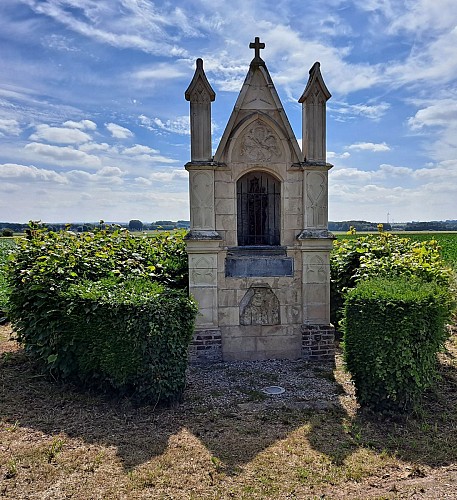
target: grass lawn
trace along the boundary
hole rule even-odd
[[[174,408],[134,407],[124,400],[112,400],[48,381],[36,373],[23,351],[10,338],[10,326],[0,326],[0,498],[11,499],[222,499],[393,498],[457,498],[457,335],[451,338],[448,352],[440,355],[441,379],[435,391],[427,394],[423,412],[418,415],[393,418],[370,416],[358,410],[349,378],[342,368],[339,354],[336,368],[297,364],[296,378],[302,387],[301,396],[276,403],[259,391],[263,384],[285,384],[280,375],[244,371],[235,364],[224,372],[210,367],[193,368],[184,403]],[[320,387],[327,392],[325,404],[320,404],[316,391]],[[231,384],[218,388],[217,381],[225,378]],[[315,394],[307,397],[307,388]]]

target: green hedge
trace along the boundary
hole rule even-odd
[[[111,279],[98,282],[86,282],[71,287],[62,297],[66,310],[63,322],[69,327],[65,331],[59,330],[60,347],[47,359],[51,369],[89,385],[110,386],[118,391],[132,395],[141,402],[167,401],[179,398],[184,388],[188,347],[192,337],[197,308],[194,302],[188,298],[185,291],[167,289],[162,285],[144,280],[136,280],[114,283]],[[59,352],[65,354],[59,361]]]
[[[7,267],[8,257],[13,249],[15,244],[13,239],[0,238],[0,322],[6,320],[6,314],[8,306],[9,287],[7,281],[7,275],[8,271]]]
[[[444,287],[455,288],[454,275],[452,271],[441,256],[441,249],[436,240],[422,241],[417,241],[383,232],[378,234],[335,241],[330,259],[331,277],[331,322],[337,326],[342,317],[345,294],[359,282],[366,279],[378,276],[405,276],[409,278],[418,278],[427,282],[436,282]]]
[[[118,393],[130,396],[140,402],[169,401],[179,399],[185,384],[185,372],[187,365],[187,354],[197,310],[195,303],[187,297],[186,291],[169,289],[160,284],[142,279],[121,281],[117,279],[106,279],[96,282],[87,281],[70,286],[67,290],[57,294],[49,311],[46,327],[30,328],[20,332],[19,339],[45,371],[49,372],[54,378],[76,382],[85,386],[100,389],[113,389]]]
[[[346,365],[355,383],[357,400],[360,404],[378,410],[389,409],[400,410],[412,408],[418,402],[423,391],[431,386],[435,380],[437,363],[436,354],[442,348],[447,337],[446,322],[449,318],[453,305],[449,291],[434,282],[426,283],[421,280],[404,277],[376,278],[361,282],[347,294],[344,311],[344,352]]]
[[[9,289],[8,312],[18,339],[43,368],[57,378],[76,380],[90,386],[111,387],[123,393],[133,394],[139,400],[148,401],[178,397],[184,383],[183,375],[187,361],[187,349],[191,336],[197,307],[187,296],[187,259],[182,232],[161,234],[152,238],[138,238],[119,228],[102,226],[91,233],[51,232],[33,223],[26,239],[19,240],[9,263],[8,280]]]

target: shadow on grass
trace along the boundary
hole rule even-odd
[[[186,454],[186,446],[193,447],[192,442],[180,442],[180,432],[186,430],[198,439],[215,459],[222,462],[225,474],[237,474],[244,465],[279,440],[284,439],[303,426],[310,430],[302,434],[314,450],[327,456],[332,463],[339,465],[359,448],[368,448],[376,453],[385,452],[405,460],[432,466],[445,465],[457,461],[457,370],[449,364],[441,367],[442,380],[435,392],[427,395],[423,413],[418,416],[406,416],[396,419],[383,419],[360,412],[352,419],[341,405],[333,405],[327,409],[312,410],[285,407],[277,411],[252,411],[233,406],[212,409],[196,404],[179,406],[175,408],[134,407],[126,400],[113,400],[66,385],[54,384],[37,375],[25,354],[20,351],[3,353],[0,363],[0,406],[2,419],[12,424],[18,422],[21,427],[29,427],[49,435],[64,433],[71,438],[81,439],[88,443],[115,447],[125,469],[130,470],[164,453],[173,441],[173,446],[182,448],[182,453]]]
[[[185,404],[172,408],[155,408],[151,406],[135,407],[127,400],[115,400],[68,385],[53,383],[38,374],[29,358],[21,351],[0,354],[0,404],[2,420],[9,425],[16,425],[40,431],[50,436],[63,433],[72,438],[82,439],[85,443],[115,447],[125,470],[130,470],[166,452],[170,447],[181,448],[184,459],[189,446],[189,457],[192,452],[191,448],[200,442],[214,458],[215,466],[219,466],[227,474],[237,474],[242,467],[274,442],[285,437],[299,427],[309,422],[309,412],[281,412],[281,418],[261,412],[246,411],[229,405],[223,408],[208,409],[197,404]],[[181,437],[183,430],[195,436],[196,440]],[[212,382],[208,379],[208,391]]]
[[[309,440],[312,447],[328,456],[337,465],[343,464],[344,460],[361,447],[379,454],[384,453],[402,460],[433,467],[448,465],[457,462],[457,351],[455,342],[454,349],[442,356],[442,361],[439,368],[439,381],[434,388],[424,395],[422,408],[417,412],[408,414],[392,415],[377,414],[359,409],[352,419],[342,407],[333,412],[331,419],[326,413],[315,417],[309,436]]]

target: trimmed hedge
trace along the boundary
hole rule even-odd
[[[96,282],[85,282],[72,286],[59,296],[62,315],[60,320],[55,321],[47,344],[47,352],[40,351],[40,360],[53,375],[59,378],[77,381],[85,385],[104,389],[111,388],[122,394],[132,396],[140,402],[170,401],[179,399],[184,388],[188,346],[191,340],[197,308],[185,291],[168,289],[158,283],[135,279],[122,282],[109,279]]]
[[[9,287],[7,281],[7,275],[8,271],[7,267],[8,257],[14,247],[15,244],[13,239],[5,239],[1,238],[0,241],[0,323],[6,321],[6,317],[8,305]]]
[[[436,240],[422,241],[417,241],[384,232],[377,234],[335,241],[330,259],[331,277],[331,322],[337,326],[343,315],[343,310],[345,294],[360,281],[379,276],[391,277],[398,276],[405,276],[412,279],[417,278],[427,282],[436,282],[447,288],[455,288],[455,275],[441,256],[441,249]]]
[[[170,400],[178,398],[184,384],[184,373],[187,362],[187,350],[192,334],[196,311],[195,303],[187,297],[187,259],[183,238],[184,232],[162,234],[152,238],[138,238],[119,228],[103,226],[91,233],[51,232],[33,223],[26,239],[21,239],[9,262],[8,283],[10,289],[8,312],[18,339],[44,370],[56,378],[76,381],[91,387],[112,388],[121,393],[132,395],[140,401]]]
[[[453,304],[448,290],[433,282],[428,283],[406,277],[384,278],[380,277],[360,282],[356,287],[348,291],[344,309],[344,352],[347,369],[351,373],[355,386],[359,404],[377,410],[408,410],[418,403],[423,392],[433,384],[436,376],[437,352],[442,349],[448,335],[445,325],[450,316]]]

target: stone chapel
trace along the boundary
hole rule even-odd
[[[329,258],[333,237],[328,231],[328,172],[332,165],[326,162],[326,102],[331,96],[323,80],[318,61],[312,66],[306,87],[299,101],[302,105],[302,151],[299,146],[260,51],[266,46],[256,37],[250,47],[255,51],[245,80],[216,152],[212,155],[211,118],[211,104],[215,99],[215,94],[204,72],[202,59],[197,59],[195,73],[184,97],[190,102],[191,160],[185,166],[189,173],[190,209],[190,231],[186,237],[189,266],[189,280],[190,292],[200,305],[195,334],[190,349],[190,359],[196,362],[277,359],[334,360],[334,330],[330,322],[330,273]]]

